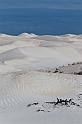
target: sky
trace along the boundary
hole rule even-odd
[[[45,8],[60,9],[82,9],[82,0],[0,0],[0,8]]]

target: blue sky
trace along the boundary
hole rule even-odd
[[[14,7],[15,8],[19,8],[24,7],[22,8],[26,7],[25,8],[31,7],[34,8],[32,7],[37,8],[47,8],[62,9],[82,9],[82,0],[0,0],[0,8],[10,8]]]

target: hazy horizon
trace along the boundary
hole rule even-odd
[[[46,8],[61,9],[82,9],[82,1],[80,0],[38,0],[40,1],[36,0],[0,0],[0,6],[1,10],[3,7],[3,9],[8,8]]]

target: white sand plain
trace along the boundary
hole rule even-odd
[[[36,112],[37,109],[43,109],[43,103],[47,101],[52,101],[56,100],[56,98],[68,99],[73,98],[75,102],[76,102],[81,105],[82,105],[82,99],[80,95],[80,101],[78,101],[78,94],[82,94],[82,77],[81,75],[77,75],[61,73],[49,73],[45,71],[48,70],[52,70],[59,67],[63,66],[67,66],[69,64],[80,62],[82,62],[82,35],[71,35],[71,34],[59,36],[49,36],[45,35],[43,36],[39,36],[32,34],[23,33],[23,34],[16,36],[11,36],[3,34],[0,34],[0,124],[54,124],[82,124],[82,109],[81,107],[73,106],[68,107],[64,106],[62,107],[60,106],[56,108],[51,107],[47,106],[44,109],[46,110],[43,112]],[[39,105],[28,108],[27,105],[34,102],[39,102],[40,104]],[[73,68],[77,70],[78,67],[74,66],[76,67]],[[66,72],[67,67],[64,71]],[[81,66],[80,64],[79,69]]]

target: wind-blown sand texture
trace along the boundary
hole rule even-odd
[[[71,35],[71,34],[59,36],[46,36],[48,35],[40,36],[32,34],[23,33],[23,34],[17,36],[13,36],[2,34],[0,34],[0,124],[46,124],[44,123],[51,124],[55,123],[58,124],[82,124],[82,72],[81,74],[82,68],[82,35]],[[57,97],[60,100],[56,105]],[[68,102],[71,98],[72,102]]]

